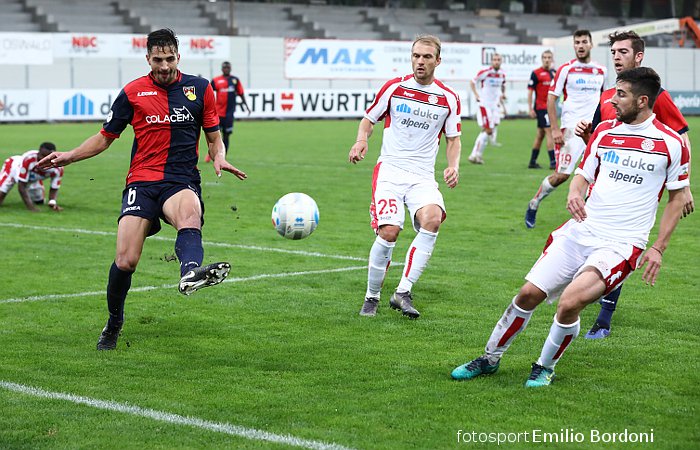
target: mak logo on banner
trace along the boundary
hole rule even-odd
[[[335,65],[339,64],[370,65],[375,65],[371,59],[371,55],[374,49],[370,48],[359,48],[355,49],[343,48],[334,49],[309,47],[299,60],[299,64],[330,64]]]

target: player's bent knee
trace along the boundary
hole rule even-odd
[[[520,290],[515,300],[516,306],[522,309],[530,311],[534,309],[546,299],[547,294],[528,281]]]
[[[570,320],[568,321],[574,320],[575,321],[579,314],[586,306],[589,302],[583,300],[585,299],[568,296],[562,296],[559,301],[557,307],[557,317],[561,319]]]
[[[134,272],[136,269],[140,258],[138,256],[128,255],[123,255],[117,254],[115,258],[115,263],[118,268],[123,271],[130,272]]]
[[[551,175],[550,184],[553,186],[557,186],[564,183],[569,177],[569,175],[564,173],[555,173]]]
[[[377,232],[378,236],[388,242],[396,242],[396,241],[401,230],[399,226],[393,225],[383,225],[378,228]]]

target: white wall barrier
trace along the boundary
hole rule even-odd
[[[0,90],[0,100],[5,105],[0,112],[0,122],[35,121],[94,121],[104,120],[119,90],[96,89],[67,89],[33,90]],[[375,90],[275,89],[251,89],[246,94],[248,103],[252,110],[251,118],[275,118],[280,119],[361,117],[374,98]],[[238,108],[239,119],[249,117]]]
[[[248,89],[246,93],[246,99],[252,111],[250,119],[295,119],[318,118],[361,118],[374,99],[377,90],[371,89]],[[37,121],[101,121],[106,117],[114,100],[120,91],[115,89],[48,89],[4,90],[0,89],[0,100],[5,105],[0,111],[0,122]],[[527,113],[526,92],[522,89],[509,93],[506,108],[509,115],[521,115]],[[466,91],[462,91],[462,117],[474,116],[476,105]],[[238,106],[237,118],[245,120],[249,117]]]
[[[246,92],[247,101],[252,111],[250,117],[238,106],[236,119],[296,119],[329,118],[361,118],[374,99],[376,93],[375,89],[251,89]],[[120,91],[115,89],[48,89],[0,90],[0,101],[4,106],[0,111],[0,122],[65,121],[102,121],[108,114],[112,103]],[[700,91],[668,91],[683,114],[692,115],[700,115]],[[528,110],[525,89],[516,89],[509,92],[505,108],[507,116],[525,116]],[[468,92],[462,91],[462,118],[473,118],[476,111],[476,105]]]

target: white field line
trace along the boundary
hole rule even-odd
[[[55,400],[62,400],[103,410],[123,413],[178,425],[183,425],[245,438],[257,441],[263,441],[310,449],[337,450],[350,450],[349,448],[336,444],[304,439],[289,435],[282,435],[247,427],[225,423],[207,421],[199,418],[180,415],[141,407],[129,404],[96,399],[64,393],[47,391],[42,389],[0,380],[0,387],[7,390],[40,398]]]
[[[355,266],[351,267],[295,272],[288,272],[273,274],[260,274],[247,277],[239,277],[227,278],[223,283],[254,281],[264,279],[282,278],[300,276],[321,274],[342,272],[358,270],[366,270],[368,266]],[[18,303],[49,300],[91,296],[106,295],[104,290],[99,291],[91,291],[75,293],[61,294],[53,294],[37,296],[23,297],[4,299],[0,299],[0,304],[11,303]],[[177,289],[177,285],[168,284],[157,286],[147,286],[132,288],[128,291],[131,293],[136,292],[142,292],[161,289]]]
[[[299,250],[291,250],[285,249],[264,247],[251,245],[233,244],[218,242],[203,241],[203,245],[215,247],[233,248],[250,250],[272,252],[300,255],[343,260],[360,261],[365,261],[368,259],[343,255],[335,255],[316,252],[310,252]],[[0,222],[0,226],[7,227],[56,232],[63,232],[85,234],[108,236],[116,236],[116,232],[110,232],[89,230],[77,228],[66,228],[28,225],[12,223],[4,223]],[[162,237],[158,236],[153,236],[147,239],[174,242],[173,238]]]

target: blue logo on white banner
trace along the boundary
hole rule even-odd
[[[63,103],[63,114],[67,116],[92,116],[94,113],[94,102],[86,97],[81,93],[77,93]]]

